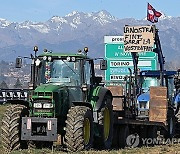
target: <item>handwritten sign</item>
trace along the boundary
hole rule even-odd
[[[124,51],[127,52],[140,52],[145,51],[145,52],[149,51],[153,51],[154,43],[155,27],[153,26],[125,26],[124,29]]]

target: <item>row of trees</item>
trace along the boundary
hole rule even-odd
[[[16,82],[13,87],[16,89],[20,89],[23,88],[23,84],[21,82],[19,78],[17,78]],[[4,81],[2,81],[0,85],[0,89],[9,89],[9,88],[6,82]]]

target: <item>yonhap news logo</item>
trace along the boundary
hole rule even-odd
[[[128,147],[134,148],[139,146],[141,142],[142,147],[144,145],[148,146],[149,145],[165,145],[169,144],[167,145],[179,144],[180,142],[180,138],[173,138],[169,139],[161,138],[140,138],[138,134],[133,134],[129,135],[126,139],[127,148]]]
[[[133,134],[129,135],[126,139],[126,142],[128,147],[133,147],[134,148],[138,146],[140,142],[139,135],[137,134]]]

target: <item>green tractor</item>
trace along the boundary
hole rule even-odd
[[[43,54],[36,56],[38,48],[34,47],[35,55],[31,55],[32,62],[31,67],[31,79],[29,87],[28,101],[13,100],[9,101],[9,104],[2,120],[2,142],[5,149],[9,151],[16,150],[22,148],[51,146],[56,144],[61,145],[69,151],[74,152],[76,151],[87,150],[93,147],[111,148],[113,133],[113,121],[112,98],[112,93],[101,84],[102,77],[95,77],[94,60],[87,56],[88,48],[84,48],[84,51],[80,51],[76,54],[71,54],[53,53],[45,50]],[[22,63],[22,58],[16,58],[16,67],[21,67]],[[100,63],[101,69],[106,69],[106,61],[101,59]]]

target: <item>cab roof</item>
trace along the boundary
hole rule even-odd
[[[80,54],[74,53],[76,54],[68,53],[52,53],[48,52],[46,53],[41,54],[37,57],[42,57],[46,56],[57,57],[55,58],[59,57],[57,58],[66,57],[71,57],[82,58],[86,59],[84,58],[89,59],[87,56],[88,55]]]
[[[160,71],[154,70],[149,70],[145,71],[141,71],[140,73],[140,76],[151,77],[160,77]],[[164,76],[168,77],[173,76],[177,74],[177,71],[164,71]]]

